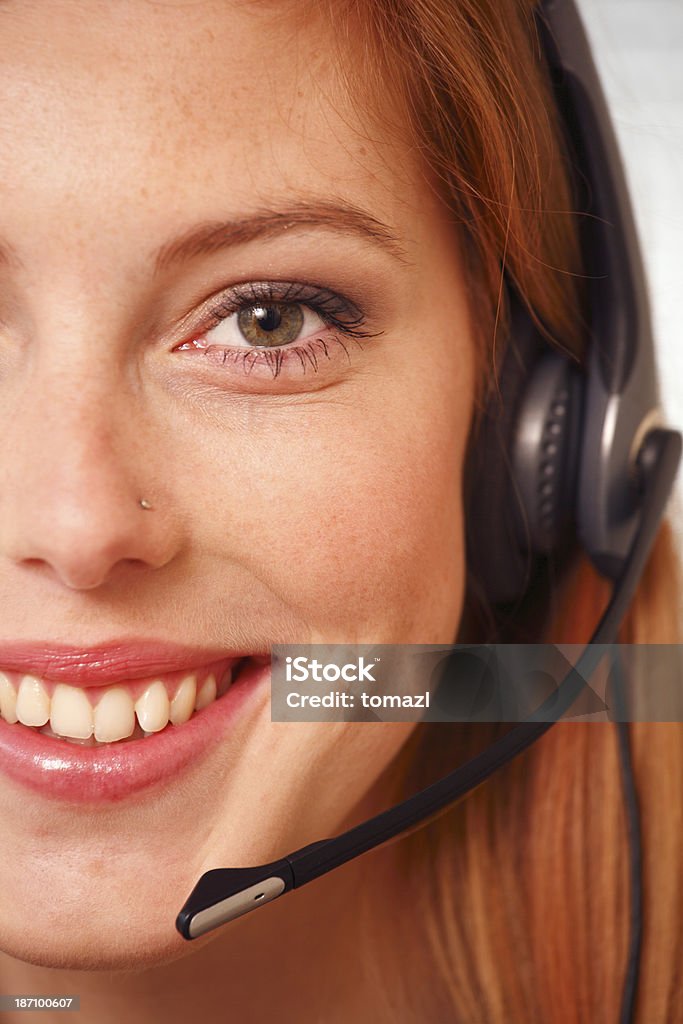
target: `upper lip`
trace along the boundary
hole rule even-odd
[[[234,661],[256,652],[181,646],[158,640],[142,639],[121,639],[90,647],[73,647],[61,644],[30,641],[18,642],[0,642],[0,669],[35,674],[46,680],[68,682],[81,686],[105,685],[124,680],[132,680],[197,668],[221,660]]]

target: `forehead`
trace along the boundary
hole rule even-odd
[[[191,199],[195,215],[201,215],[201,195],[210,196],[214,215],[216,194],[229,188],[228,206],[269,199],[273,191],[364,192],[389,211],[396,200],[396,160],[389,153],[396,142],[377,138],[376,120],[370,131],[360,105],[344,92],[338,72],[343,56],[334,24],[315,12],[315,5],[291,3],[179,2],[50,0],[6,0],[0,7],[0,181],[16,182],[18,162],[34,193],[59,191],[63,201],[111,195],[112,185],[130,200],[142,196],[153,205],[157,196],[168,214]]]

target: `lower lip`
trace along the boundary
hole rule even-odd
[[[178,773],[201,760],[225,735],[252,694],[270,681],[270,666],[249,661],[226,693],[182,726],[168,726],[162,731],[143,739],[97,747],[84,747],[51,737],[20,725],[11,725],[0,718],[0,769],[12,780],[44,796],[75,803],[109,803],[119,801],[148,788],[175,780]]]

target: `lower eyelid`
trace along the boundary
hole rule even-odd
[[[324,370],[347,366],[352,362],[352,348],[362,353],[364,347],[359,340],[332,333],[326,336],[316,333],[301,343],[270,347],[231,347],[216,345],[194,349],[197,355],[202,357],[201,362],[207,361],[210,365],[228,373],[233,369],[240,375],[266,381],[296,377],[313,379],[319,374],[325,377]]]

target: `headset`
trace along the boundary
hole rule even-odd
[[[616,141],[583,26],[573,0],[542,0],[533,16],[549,69],[574,173],[580,236],[588,289],[588,335],[584,368],[560,351],[552,350],[509,280],[510,335],[500,375],[503,402],[491,398],[484,411],[473,460],[468,467],[468,565],[489,605],[514,609],[542,571],[571,543],[579,543],[599,572],[614,583],[609,603],[582,655],[553,696],[553,720],[544,720],[547,703],[465,764],[408,799],[336,837],[315,842],[272,863],[251,868],[210,870],[201,877],[179,914],[175,925],[186,940],[195,938],[306,883],[426,821],[470,791],[536,741],[569,709],[605,653],[604,646],[615,642],[663,518],[681,458],[682,435],[665,427],[659,410],[653,342],[645,280],[631,208]],[[640,959],[642,913],[640,832],[627,722],[619,721],[618,728],[629,839],[631,888],[631,934],[620,1016],[621,1024],[633,1021]]]

